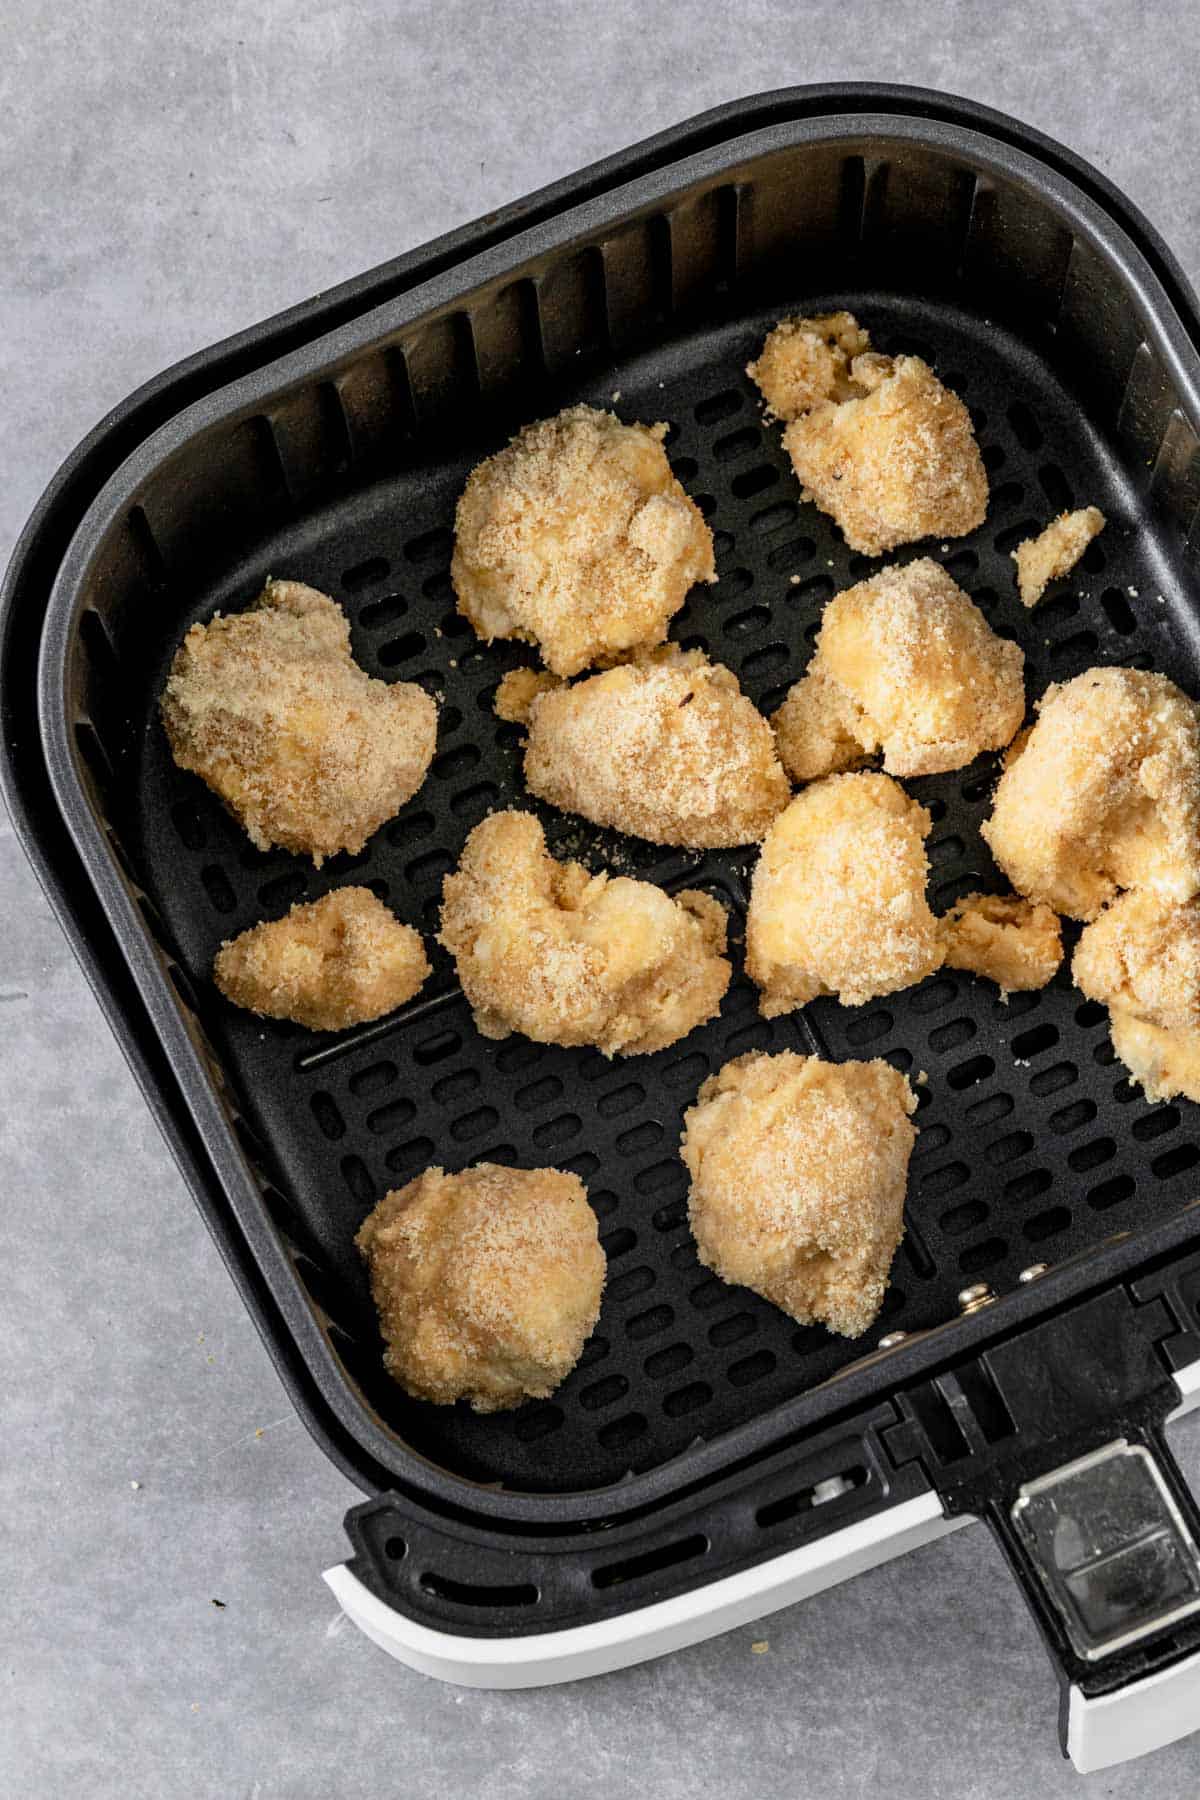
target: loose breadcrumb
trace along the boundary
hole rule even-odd
[[[1070,916],[1088,921],[1122,888],[1148,887],[1168,898],[1183,901],[1200,891],[1200,710],[1164,675],[1114,667],[1093,669],[1064,684],[1051,686],[1041,701],[1036,725],[1010,747],[990,818],[980,829],[1000,866],[1018,891]]]
[[[733,846],[760,840],[791,793],[769,724],[740,690],[735,674],[701,655],[669,646],[660,652],[533,700],[524,772],[530,791],[560,808],[658,843],[697,848]]]
[[[505,674],[498,685],[493,704],[494,714],[503,721],[522,725],[527,723],[532,703],[539,693],[549,691],[560,685],[559,678],[546,671],[537,671],[519,667]]]
[[[623,424],[614,414],[578,406],[524,428],[505,448],[473,470],[458,506],[451,573],[460,608],[484,640],[518,637],[538,644],[548,669],[562,677],[663,641],[669,622],[695,583],[716,581],[712,537],[700,511],[673,474],[662,446],[667,425]]]
[[[1017,566],[1017,579],[1021,601],[1027,609],[1035,606],[1052,580],[1063,577],[1072,571],[1090,543],[1106,525],[1105,515],[1093,505],[1080,510],[1062,513],[1038,535],[1021,543],[1011,555]]]
[[[885,771],[902,777],[938,773],[964,767],[983,752],[1006,746],[1024,717],[1023,651],[994,634],[979,609],[938,563],[923,557],[901,568],[889,568],[839,594],[826,606],[813,660],[773,720],[785,768],[798,781],[836,772],[881,749]]]
[[[250,610],[191,627],[177,653],[161,700],[162,718],[176,763],[202,778],[220,796],[260,850],[276,846],[310,856],[317,866],[340,850],[359,851],[377,828],[401,809],[423,782],[436,745],[437,713],[433,700],[416,683],[389,683],[369,677],[352,658],[346,615],[332,599],[298,582],[270,580]]]
[[[877,1316],[887,1285],[889,1268],[902,1235],[907,1169],[916,1133],[909,1119],[917,1100],[904,1076],[882,1060],[829,1064],[812,1055],[749,1053],[730,1062],[702,1085],[696,1103],[686,1112],[681,1154],[690,1174],[689,1217],[701,1260],[724,1280],[752,1288],[804,1325],[819,1321],[848,1338],[862,1334]]]
[[[297,902],[282,919],[260,923],[223,944],[214,961],[214,978],[219,989],[231,1002],[263,1016],[289,1020],[313,1029],[334,1031],[375,1019],[410,1000],[431,974],[421,937],[413,928],[400,922],[372,891],[363,887],[343,887],[309,903]]]
[[[444,880],[441,941],[453,957],[480,1033],[494,1039],[516,1030],[540,1042],[596,1046],[609,1056],[642,1054],[668,1046],[717,1013],[732,973],[725,956],[726,914],[708,895],[688,890],[672,898],[650,883],[604,874],[593,876],[578,862],[559,863],[547,852],[542,827],[531,813],[504,811],[491,815],[470,833],[457,870]]]
[[[917,983],[939,966],[944,953],[940,930],[925,897],[928,863],[924,840],[931,823],[929,813],[884,773],[853,773],[831,776],[804,789],[770,828],[753,878],[747,920],[747,970],[760,989],[762,1014],[769,1017],[802,1006],[819,994],[834,993],[846,1004],[857,1004]]]
[[[946,965],[995,981],[1005,998],[1010,992],[1040,989],[1050,981],[1063,959],[1059,917],[1048,907],[1016,896],[973,893],[958,901],[943,918]]]
[[[466,1398],[477,1413],[497,1411],[550,1395],[572,1370],[598,1317],[606,1270],[594,1216],[578,1176],[551,1168],[520,1170],[485,1162],[453,1175],[436,1166],[382,1199],[363,1224],[355,1240],[365,1259],[385,1345],[384,1367],[412,1396],[444,1405]]]
[[[788,420],[783,439],[807,499],[832,516],[852,549],[871,556],[933,534],[943,539],[963,536],[984,521],[988,497],[987,479],[968,410],[919,357],[888,357],[868,350],[868,337],[850,314],[837,314],[810,319],[785,320],[771,333],[757,362],[747,368],[764,393],[769,413]]]
[[[746,374],[758,385],[766,405],[766,418],[790,422],[825,399],[847,397],[855,391],[848,374],[851,359],[868,348],[869,339],[852,315],[845,311],[808,318],[799,317],[782,320],[769,334],[757,359],[746,366]]]
[[[1090,998],[1168,1031],[1200,1031],[1200,898],[1178,904],[1147,890],[1132,890],[1119,896],[1081,934],[1071,968],[1076,985]]]

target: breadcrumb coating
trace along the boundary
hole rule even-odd
[[[532,706],[524,772],[530,791],[560,808],[657,843],[696,848],[728,847],[760,840],[790,797],[769,724],[740,690],[735,674],[698,653],[667,649],[557,691],[537,695]]]
[[[451,573],[460,609],[484,640],[519,637],[537,644],[548,668],[562,677],[663,641],[669,622],[695,583],[716,581],[711,533],[702,515],[673,474],[662,445],[667,425],[624,424],[613,414],[580,405],[524,428],[506,447],[473,470],[458,506]]]
[[[221,993],[232,1002],[259,1015],[289,1020],[315,1030],[336,1031],[377,1018],[412,999],[431,973],[420,934],[402,922],[366,887],[339,888],[311,903],[297,902],[283,918],[258,924],[223,944],[214,961],[214,978]]]
[[[931,825],[930,814],[884,773],[849,773],[829,777],[802,790],[768,832],[753,878],[747,920],[747,970],[761,990],[761,1011],[768,1017],[801,1007],[820,994],[836,994],[844,1004],[858,1004],[917,983],[942,963],[941,930],[926,901],[928,865],[924,839]]]
[[[837,1333],[854,1338],[869,1328],[881,1306],[893,1257],[902,1236],[907,1169],[916,1134],[910,1118],[917,1101],[904,1076],[882,1060],[829,1064],[812,1055],[751,1053],[729,1062],[700,1088],[697,1103],[686,1112],[681,1154],[691,1176],[689,1214],[701,1261],[726,1281],[750,1287],[803,1324],[821,1322]]]
[[[1118,1009],[1110,1012],[1110,1032],[1114,1050],[1127,1069],[1132,1080],[1142,1087],[1148,1099],[1157,1102],[1181,1096],[1200,1103],[1200,1031],[1170,1031]]]
[[[1026,608],[1033,608],[1041,598],[1050,581],[1064,577],[1072,571],[1090,543],[1106,525],[1105,515],[1093,505],[1080,510],[1062,513],[1038,535],[1021,543],[1011,555],[1017,566],[1017,579],[1021,601]]]
[[[482,1036],[499,1039],[516,1030],[539,1042],[599,1047],[607,1056],[645,1054],[673,1043],[717,1013],[732,973],[725,956],[726,914],[713,898],[690,890],[672,898],[651,883],[589,872],[579,862],[557,862],[547,851],[542,826],[532,814],[506,810],[492,815],[471,831],[457,870],[444,879],[441,941],[454,958],[462,985]]]
[[[341,850],[359,851],[378,827],[397,813],[422,784],[434,752],[438,714],[433,700],[417,684],[370,678],[352,658],[347,618],[334,600],[299,582],[270,580],[250,610],[192,626],[176,654],[161,700],[162,718],[176,764],[199,775],[225,803],[260,850],[277,846],[311,857],[316,866]]]
[[[1051,686],[1039,704],[1038,719],[1022,745],[1013,745],[996,792],[991,818],[980,828],[998,863],[1018,891],[1070,916],[1090,921],[1120,888],[1148,887],[1167,898],[1183,901],[1200,891],[1200,710],[1164,675],[1114,667],[1093,669],[1064,684]]]
[[[520,1170],[485,1162],[453,1175],[435,1166],[380,1201],[359,1230],[355,1241],[365,1259],[385,1345],[384,1362],[389,1374],[412,1396],[442,1405],[465,1398],[478,1413],[494,1412],[550,1395],[573,1369],[598,1318],[606,1268],[594,1216],[578,1176],[551,1168]]]
[[[1147,890],[1131,890],[1119,895],[1081,935],[1071,968],[1076,985],[1090,998],[1163,1029],[1173,1031],[1200,1031],[1200,899],[1178,904]]]
[[[539,693],[551,690],[559,685],[559,678],[545,671],[518,668],[506,673],[498,685],[493,704],[493,711],[498,718],[510,723],[527,724],[532,703]]]
[[[790,422],[824,400],[850,398],[856,391],[849,375],[850,360],[868,348],[868,335],[847,311],[782,320],[769,334],[757,359],[746,366],[746,374],[758,385],[766,405],[766,418]]]
[[[1010,741],[1024,717],[1023,653],[1017,645],[997,637],[976,605],[937,563],[923,557],[903,567],[888,568],[836,596],[825,609],[813,661],[774,719],[784,765],[797,781],[833,772],[880,749],[886,772],[903,777],[939,773],[964,767],[984,751],[1002,748]]]
[[[942,919],[946,966],[967,971],[996,982],[1004,998],[1011,992],[1043,988],[1052,978],[1063,958],[1059,917],[1048,907],[1016,896],[973,893],[958,901]]]
[[[804,675],[791,688],[782,704],[771,718],[780,759],[788,774],[798,785],[862,765],[878,742],[878,733],[848,692],[835,680],[818,652],[814,654]]]

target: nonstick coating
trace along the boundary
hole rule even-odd
[[[1006,1291],[1031,1262],[1056,1262],[1186,1204],[1200,1147],[1191,1106],[1149,1106],[1113,1062],[1104,1015],[1060,974],[1046,991],[1001,1002],[993,986],[952,971],[860,1009],[821,1000],[798,1017],[763,1021],[742,965],[742,921],[753,854],[663,851],[532,803],[521,782],[521,733],[491,712],[498,677],[535,659],[528,646],[482,646],[456,612],[448,573],[454,505],[468,468],[497,441],[472,441],[469,417],[452,459],[423,464],[292,521],[166,632],[132,702],[139,733],[128,845],[250,1127],[246,1143],[272,1180],[267,1204],[297,1250],[297,1268],[367,1402],[416,1450],[448,1471],[511,1488],[560,1492],[598,1487],[654,1465],[821,1382],[893,1330],[913,1331],[953,1317],[962,1287],[985,1280]],[[968,539],[910,547],[896,561],[930,553],[972,594],[995,628],[1024,647],[1028,698],[1096,663],[1152,667],[1200,687],[1184,598],[1125,473],[1038,354],[994,326],[943,304],[856,291],[804,303],[853,308],[879,348],[922,353],[970,407],[992,482],[988,521]],[[920,1134],[910,1177],[907,1229],[881,1320],[858,1342],[803,1328],[745,1290],[725,1286],[699,1266],[686,1221],[686,1176],[677,1152],[683,1114],[706,1074],[747,1049],[818,1049],[833,1058],[883,1056],[918,1082]],[[437,757],[421,793],[356,857],[338,857],[319,872],[286,853],[259,854],[199,781],[174,769],[155,709],[171,652],[190,620],[248,603],[268,573],[312,582],[346,606],[357,657],[373,675],[420,680],[442,703]],[[598,1053],[479,1038],[443,951],[434,947],[441,883],[471,828],[490,808],[533,805],[555,852],[673,886],[705,886],[733,908],[735,978],[719,1020],[657,1056],[607,1061]],[[581,1364],[552,1401],[489,1417],[412,1402],[381,1373],[378,1331],[352,1236],[374,1201],[430,1163],[455,1168],[479,1159],[574,1168],[586,1182],[610,1263],[602,1317]],[[764,427],[744,368],[776,313],[696,331],[550,399],[612,404],[623,418],[671,421],[670,458],[715,531],[720,583],[694,591],[671,634],[735,668],[748,695],[769,711],[804,668],[826,599],[882,562],[857,557],[799,492],[774,428]],[[419,999],[379,1024],[331,1038],[238,1013],[210,985],[211,958],[222,939],[347,881],[367,883],[427,936],[436,972]],[[907,784],[932,812],[930,893],[939,912],[972,888],[1003,886],[978,836],[999,766],[990,756],[964,770]],[[1076,572],[1030,615],[1017,602],[1011,548],[1065,506],[1096,503],[1111,521]]]

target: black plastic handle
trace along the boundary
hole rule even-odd
[[[1200,1714],[1190,1697],[1161,1709],[1169,1673],[1200,1666],[1200,1509],[1164,1441],[1163,1426],[1182,1398],[1162,1352],[1162,1306],[1117,1287],[1057,1314],[902,1396],[903,1423],[888,1436],[891,1454],[919,1458],[951,1512],[986,1518],[1026,1598],[1060,1678],[1063,1751],[1092,1757],[1092,1767],[1200,1728]],[[1084,1732],[1080,1721],[1099,1702],[1105,1709],[1105,1730]],[[1113,1730],[1121,1694],[1126,1694],[1128,1731]],[[1158,1696],[1160,1716],[1143,1726],[1144,1700]]]

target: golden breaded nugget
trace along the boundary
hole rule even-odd
[[[316,1030],[334,1031],[372,1020],[400,1006],[416,994],[431,972],[420,934],[400,921],[365,887],[343,887],[309,903],[297,902],[282,919],[260,923],[223,944],[214,962],[214,981],[228,1000],[259,1015],[287,1019]]]
[[[359,851],[378,827],[396,814],[420,787],[434,753],[437,707],[420,686],[405,682],[389,683],[369,677],[352,658],[346,615],[332,599],[298,582],[269,580],[252,609],[191,627],[176,654],[161,701],[162,717],[176,764],[199,775],[227,805],[258,848],[280,847],[310,856],[316,866],[341,850]]]
[[[1071,968],[1075,982],[1087,996],[1117,1010],[1128,1012],[1162,1029],[1179,1031],[1200,1030],[1200,899],[1176,903],[1149,890],[1130,890],[1118,896],[1081,934]]]
[[[1048,907],[1016,896],[973,893],[958,901],[943,918],[946,966],[965,970],[996,982],[1005,998],[1010,992],[1040,989],[1050,981],[1063,959],[1059,917]]]
[[[740,845],[759,840],[788,800],[790,790],[769,724],[740,690],[735,674],[698,653],[669,648],[565,688],[535,696],[531,709],[524,773],[531,792],[563,809],[655,842],[696,848]]]
[[[514,1407],[528,1398],[547,1398],[572,1370],[598,1317],[607,1266],[583,1185],[576,1175],[551,1168],[524,1170],[483,1163],[454,1175],[435,1167],[385,1197],[366,1219],[355,1240],[366,1262],[385,1346],[384,1367],[412,1396],[444,1405],[464,1398],[481,1414]]]
[[[812,1056],[752,1052],[728,1063],[701,1087],[696,1104],[686,1112],[681,1154],[690,1174],[689,1217],[702,1262],[727,1281],[750,1287],[803,1324],[821,1322],[852,1338],[867,1330],[879,1312],[894,1254],[902,1235],[907,1169],[916,1133],[909,1119],[917,1101],[904,1076],[881,1060],[830,1064]]]
[[[788,425],[783,439],[806,497],[834,519],[852,549],[873,556],[926,537],[953,538],[968,534],[984,521],[988,499],[987,479],[968,410],[920,358],[905,355],[894,359],[867,354],[855,358],[850,367],[856,397],[826,400]]]
[[[926,901],[928,862],[924,841],[931,824],[929,813],[884,773],[850,773],[832,776],[804,788],[769,830],[753,878],[747,921],[747,970],[762,991],[760,1008],[766,1017],[789,1011],[824,993],[836,994],[845,1004],[857,1004],[917,983],[939,966],[944,955],[940,928]]]
[[[1039,705],[1037,722],[1020,748],[1013,746],[997,788],[991,818],[980,828],[998,863],[1018,891],[1076,919],[1091,920],[1120,888],[1149,887],[1168,899],[1187,900],[1200,890],[1200,711],[1166,676],[1116,667],[1094,669],[1048,690]]]
[[[1021,601],[1028,609],[1036,605],[1050,581],[1064,576],[1072,571],[1090,543],[1106,525],[1105,517],[1097,508],[1090,506],[1080,510],[1062,513],[1037,536],[1022,542],[1012,554],[1017,567],[1017,579]]]
[[[712,536],[700,512],[673,474],[662,446],[666,425],[623,424],[615,415],[580,405],[524,428],[506,447],[473,470],[458,506],[451,573],[460,609],[484,640],[518,637],[538,644],[547,667],[560,677],[664,641],[669,622],[694,583],[715,581]]]
[[[703,893],[686,891],[673,898],[651,883],[589,872],[578,862],[559,863],[547,852],[543,830],[532,814],[506,810],[489,817],[471,831],[457,869],[444,882],[441,941],[453,956],[480,1033],[494,1039],[515,1030],[542,1043],[598,1046],[607,1056],[643,1054],[671,1044],[717,1013],[732,972],[725,957],[726,919],[723,907]]]
[[[798,780],[848,767],[855,740],[861,756],[882,749],[884,770],[902,777],[938,773],[964,767],[984,751],[1005,747],[1018,729],[1024,716],[1023,651],[993,633],[980,610],[937,563],[925,557],[903,567],[891,568],[838,594],[825,608],[814,659],[774,719],[785,767]]]
[[[1132,1080],[1142,1087],[1149,1101],[1164,1101],[1181,1095],[1190,1100],[1200,1102],[1200,1031],[1167,1030],[1119,1009],[1110,1011],[1110,1029],[1113,1048],[1128,1070]]]

